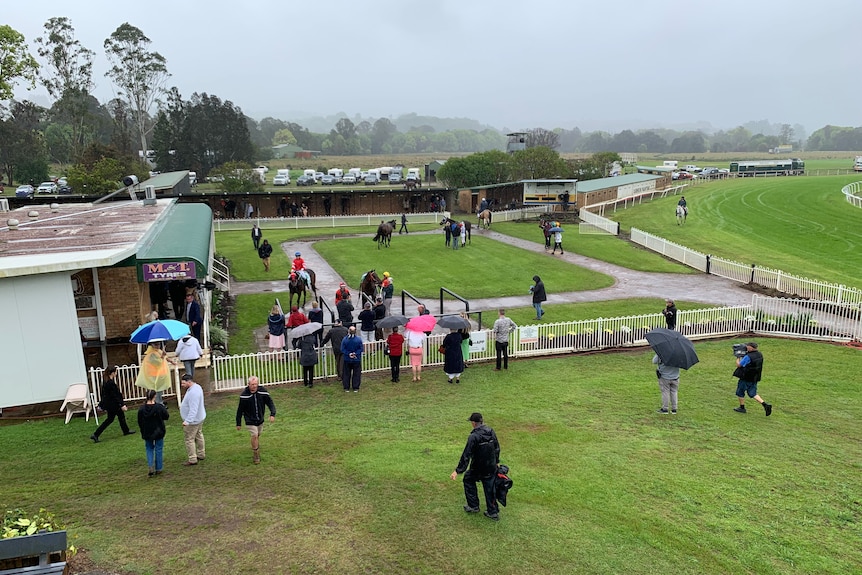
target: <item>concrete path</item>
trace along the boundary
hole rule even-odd
[[[706,274],[687,274],[655,273],[636,271],[567,251],[564,255],[546,255],[586,268],[612,276],[615,281],[611,287],[595,290],[561,293],[554,293],[551,286],[547,304],[586,302],[640,297],[657,299],[657,309],[663,307],[663,299],[685,300],[724,306],[750,304],[753,294],[735,282]],[[311,242],[292,241],[280,245],[291,261],[295,251],[300,251],[308,267],[315,271],[318,296],[324,297],[331,306],[340,282],[345,281],[353,294],[358,292],[358,278],[344,279],[315,251]],[[470,311],[495,310],[499,308],[530,307],[532,297],[526,292],[524,295],[470,300]],[[289,291],[287,278],[283,280],[255,282],[232,282],[231,289],[234,294]],[[493,240],[538,253],[545,253],[544,245],[487,230],[473,230]],[[444,312],[458,313],[464,309],[461,302],[447,300],[444,305]],[[427,304],[433,313],[439,313],[439,302],[428,299]],[[415,310],[409,304],[406,316],[415,315]],[[396,294],[393,311],[401,306]],[[530,284],[530,278],[525,278],[525,286]],[[419,233],[440,233],[435,231]]]

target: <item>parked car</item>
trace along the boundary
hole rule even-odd
[[[680,180],[684,180],[693,179],[695,176],[692,174],[685,171],[680,171],[677,179]]]
[[[341,183],[344,184],[355,184],[356,182],[356,177],[352,174],[347,174],[342,177]]]
[[[278,175],[273,178],[273,186],[287,186],[290,182],[289,176],[282,175]]]
[[[401,175],[397,174],[390,174],[388,178],[388,182],[391,184],[397,184],[401,183],[402,180]]]
[[[720,172],[719,172],[718,168],[712,167],[707,167],[702,170],[700,177],[709,179],[719,177]]]
[[[53,194],[57,193],[57,185],[52,181],[42,182],[37,188],[36,193],[44,193]]]
[[[61,177],[56,182],[58,187],[62,187],[68,185],[67,179],[65,177]],[[156,172],[157,174],[160,172]]]
[[[320,182],[323,185],[333,185],[337,182],[335,176],[326,174],[328,175],[323,175]]]
[[[303,175],[298,178],[296,182],[297,186],[310,186],[315,185],[316,181],[313,176]]]
[[[58,187],[58,194],[64,195],[71,194],[73,193],[73,189],[71,186],[67,185],[63,185]]]
[[[380,181],[379,177],[375,174],[369,174],[369,175],[365,177],[364,182],[365,185],[376,185],[380,183]]]
[[[315,181],[320,182],[325,174],[321,172],[316,172],[315,171],[314,176]]]
[[[18,186],[16,190],[15,197],[20,198],[29,198],[33,197],[34,193],[34,187],[28,184]]]

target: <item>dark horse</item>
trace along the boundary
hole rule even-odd
[[[465,220],[463,223],[466,230],[466,237],[468,242],[471,243],[471,232],[472,226],[470,221]],[[445,216],[440,223],[440,227],[445,225],[450,226],[454,223],[459,223],[455,220],[451,219]]]
[[[365,294],[373,304],[378,293],[378,290],[382,282],[376,273],[375,269],[372,269],[365,273],[360,285],[360,293]]]
[[[306,283],[305,278],[295,272],[291,272],[289,279],[289,307],[292,307],[293,294],[297,294],[297,306],[304,306],[306,299],[306,292],[309,288],[313,293],[315,298],[317,297],[316,290],[316,276],[313,270],[305,268],[311,281],[310,286]],[[299,302],[301,297],[302,303]]]
[[[378,227],[377,232],[373,239],[377,244],[378,250],[382,245],[386,247],[390,247],[391,236],[396,226],[396,220],[393,219],[388,222],[381,221],[380,225]]]

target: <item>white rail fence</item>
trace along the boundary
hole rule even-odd
[[[625,209],[654,199],[680,194],[689,184],[683,184],[668,188],[653,190],[640,194],[625,197],[583,207],[579,212],[579,218],[589,229],[596,230],[615,235],[619,235],[620,231],[619,223],[603,216],[607,210],[615,211],[619,208]]]
[[[826,301],[774,298],[754,295],[750,305],[693,310],[680,310],[676,329],[694,341],[749,334],[840,342],[848,342],[862,338],[862,309],[859,305],[842,304]],[[654,328],[666,326],[661,313],[522,326],[510,338],[510,358],[533,357],[620,348],[647,347],[646,333]],[[291,350],[216,357],[212,358],[211,379],[212,391],[231,391],[244,389],[249,376],[256,374],[267,386],[302,382],[302,369],[298,361],[298,350]],[[361,369],[365,373],[385,372],[390,368],[389,357],[383,354],[384,341],[365,344]],[[495,348],[490,330],[473,331],[469,363],[495,360]],[[128,401],[142,401],[146,390],[134,386],[138,366],[121,366],[117,376],[118,385]],[[436,333],[426,339],[423,366],[441,366],[444,358],[437,350],[445,335]],[[320,348],[315,380],[336,377],[335,357],[330,349]],[[104,369],[90,369],[90,387],[98,401]],[[178,399],[179,366],[172,370],[173,388],[165,392],[165,397]],[[402,369],[409,370],[408,359],[406,355],[402,359]]]
[[[752,264],[745,264],[701,253],[636,228],[631,228],[631,241],[704,272],[747,284],[753,283],[788,294],[796,298],[807,298],[841,304],[862,305],[862,290],[838,284],[797,276],[778,270],[763,267]]]
[[[854,182],[842,188],[842,192],[845,196],[846,200],[858,208],[862,208],[862,186],[862,182]]]

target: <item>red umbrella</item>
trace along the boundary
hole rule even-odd
[[[431,315],[421,315],[411,318],[406,325],[406,329],[417,332],[429,332],[433,330],[437,322],[435,317]]]

